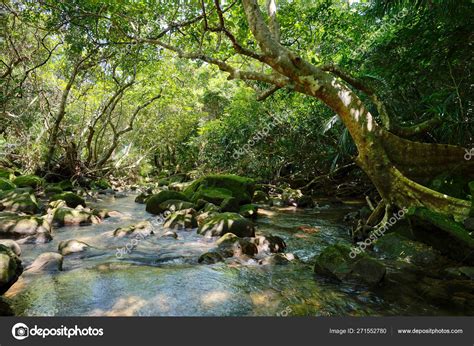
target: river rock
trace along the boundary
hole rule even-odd
[[[80,205],[81,205],[86,208],[86,203],[84,199],[76,194],[72,192],[64,192],[57,194],[53,195],[50,199],[52,201],[60,200],[64,200],[65,201],[67,206],[71,208],[75,208]]]
[[[20,212],[30,214],[34,214],[39,211],[39,207],[38,202],[36,198],[29,189],[16,189],[8,191],[0,191],[0,210],[15,212]]]
[[[259,260],[259,264],[262,265],[285,265],[290,263],[298,259],[299,258],[295,255],[291,253],[276,253]]]
[[[171,212],[178,211],[186,209],[193,209],[196,207],[193,203],[180,200],[168,200],[160,204],[160,208],[162,212],[169,211]]]
[[[237,198],[233,197],[228,197],[221,202],[220,209],[224,212],[238,212],[240,208],[239,201]]]
[[[252,204],[247,204],[245,205],[244,205],[239,208],[239,214],[247,218],[254,219],[256,219],[258,214],[258,208],[256,205]]]
[[[213,264],[219,262],[221,262],[225,260],[223,256],[220,254],[216,252],[206,252],[199,257],[198,262],[198,263],[203,264]]]
[[[236,213],[221,213],[213,216],[206,220],[203,224],[199,226],[198,231],[199,234],[207,236],[221,236],[227,233],[233,233],[239,237],[253,237],[255,234],[255,226],[251,221]]]
[[[178,200],[182,201],[189,202],[189,200],[183,193],[175,191],[162,191],[157,194],[153,195],[147,199],[146,204],[146,211],[150,213],[155,215],[160,214],[165,211],[160,205],[164,202],[170,200]]]
[[[147,193],[142,192],[135,198],[135,202],[140,204],[144,204],[148,201],[146,200],[152,195]]]
[[[184,190],[184,194],[192,201],[195,202],[201,199],[219,205],[226,199],[230,197],[235,197],[240,205],[252,202],[251,201],[251,197],[255,188],[255,183],[252,179],[229,174],[220,175],[218,174],[214,174],[199,178],[193,182]]]
[[[46,252],[39,255],[27,269],[28,272],[51,272],[62,271],[63,260],[63,256],[61,254],[54,252]]]
[[[245,255],[252,257],[258,253],[257,246],[251,242],[249,238],[238,238],[235,234],[231,233],[225,233],[216,243],[218,247],[216,251],[224,257],[237,257]]]
[[[79,225],[83,225],[96,224],[100,223],[100,219],[90,211],[83,209],[79,208],[75,209],[67,207],[58,207],[53,212],[53,223],[57,226]]]
[[[259,253],[265,252],[272,253],[277,253],[282,252],[286,249],[286,245],[285,241],[281,238],[277,236],[269,235],[263,236],[257,236],[251,240],[257,247]]]
[[[342,281],[357,281],[371,286],[376,285],[383,280],[386,272],[385,266],[379,261],[371,257],[364,253],[358,255],[354,258],[350,257],[351,249],[348,245],[337,244],[326,247],[316,259],[314,270],[318,274],[326,276]]]
[[[58,246],[58,250],[61,255],[65,256],[71,254],[85,251],[91,248],[90,247],[89,245],[81,241],[73,239],[68,239],[70,240],[61,241]]]
[[[163,226],[165,228],[173,229],[177,230],[186,229],[190,229],[198,227],[198,224],[195,216],[196,212],[194,209],[185,209],[173,213],[168,215]]]
[[[172,238],[177,239],[178,237],[177,233],[173,231],[169,230],[170,231],[166,231],[161,237],[166,238]]]
[[[143,236],[148,236],[154,234],[152,224],[148,221],[143,221],[131,226],[118,228],[114,231],[113,235],[116,237],[121,237],[130,236],[134,235],[139,234]]]
[[[8,247],[4,245],[0,244],[0,294],[4,293],[17,281],[19,276],[23,273],[23,269],[21,261],[15,253]]]
[[[15,178],[13,181],[14,184],[19,187],[30,187],[34,189],[38,188],[44,185],[44,180],[41,178],[37,176],[33,175],[23,175],[25,176],[20,176]]]
[[[9,239],[0,239],[0,244],[5,246],[11,249],[18,257],[21,256],[21,248],[18,244],[18,243],[13,240]]]
[[[2,238],[15,239],[22,243],[44,243],[48,242],[52,239],[51,234],[51,224],[44,218],[32,216],[22,216],[12,213],[0,212],[0,237]]]

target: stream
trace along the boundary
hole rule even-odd
[[[23,244],[21,258],[25,268],[41,253],[51,251],[56,252],[60,241],[70,239],[80,240],[94,247],[93,251],[65,256],[62,272],[36,274],[25,271],[16,284],[7,292],[6,297],[16,315],[23,316],[309,316],[337,316],[430,315],[453,314],[414,298],[399,299],[366,288],[324,279],[314,274],[311,259],[329,245],[338,242],[350,242],[348,231],[341,221],[344,215],[354,210],[354,206],[341,204],[306,210],[291,208],[274,208],[264,209],[257,220],[257,233],[279,235],[287,244],[287,251],[297,255],[301,261],[284,265],[259,265],[255,260],[223,262],[210,265],[202,265],[197,262],[199,256],[213,247],[216,239],[205,238],[190,230],[177,231],[179,239],[159,237],[164,231],[156,216],[146,213],[143,205],[134,202],[135,195],[122,198],[106,197],[90,206],[119,211],[124,217],[111,217],[96,225],[54,228],[52,242],[44,244]],[[139,240],[135,247],[118,257],[117,250],[130,244],[131,238],[115,238],[112,234],[114,229],[144,220],[150,220],[155,226],[155,234]],[[303,225],[310,226],[317,232],[305,232],[296,228]]]

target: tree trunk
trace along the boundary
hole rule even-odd
[[[455,146],[419,143],[409,141],[398,137],[379,126],[358,95],[335,76],[309,63],[284,47],[277,41],[265,23],[256,0],[243,0],[244,9],[250,28],[264,55],[263,60],[276,71],[291,80],[295,90],[321,100],[338,114],[350,133],[358,149],[357,164],[368,174],[387,206],[395,205],[401,208],[424,206],[442,214],[453,215],[457,220],[468,217],[471,203],[467,201],[453,198],[429,189],[409,178],[432,174],[456,168],[472,175],[474,171],[473,162],[464,160],[464,149]]]

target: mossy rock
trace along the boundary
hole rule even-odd
[[[14,213],[0,212],[0,238],[22,240],[22,242],[37,243],[42,243],[49,242],[52,238],[50,234],[51,226],[47,221],[39,217],[33,216],[21,216]]]
[[[53,195],[62,193],[63,191],[64,190],[57,185],[55,184],[51,184],[47,186],[46,186],[44,190],[45,194],[49,195]]]
[[[9,180],[5,178],[0,177],[0,190],[4,191],[16,189],[16,185],[14,184]]]
[[[326,247],[316,259],[314,271],[319,274],[342,281],[355,281],[370,285],[375,285],[381,282],[385,276],[386,270],[381,262],[363,253],[354,258],[350,257],[351,249],[348,245],[342,244],[337,244]]]
[[[31,187],[35,189],[40,187],[44,185],[44,180],[41,178],[37,176],[33,175],[23,175],[25,176],[20,176],[15,178],[13,181],[14,184],[19,187]]]
[[[39,207],[38,202],[35,196],[26,189],[13,189],[15,190],[4,191],[0,191],[0,210],[10,211],[15,212],[21,212],[30,214],[34,214],[39,211]]]
[[[189,202],[189,200],[183,193],[175,191],[171,191],[162,191],[157,194],[155,194],[148,198],[146,204],[146,211],[155,215],[159,214],[163,211],[159,204],[169,200],[178,200],[182,201]]]
[[[200,225],[198,229],[198,233],[203,235],[210,236],[221,236],[227,233],[233,233],[239,237],[253,237],[255,234],[255,227],[253,223],[239,214],[235,213],[221,213],[213,216],[207,219],[204,223]]]
[[[184,192],[186,196],[194,201],[196,201],[201,198],[216,204],[220,204],[226,198],[231,196],[237,198],[240,204],[250,203],[253,194],[255,183],[253,179],[243,177],[229,174],[223,175],[216,174],[202,177],[194,181]],[[218,200],[210,200],[202,197],[206,196],[210,197],[220,195],[220,197],[225,197]]]
[[[235,234],[231,233],[225,233],[216,243],[218,247],[216,251],[220,253],[224,258],[231,257],[248,256],[252,257],[258,253],[258,249],[256,245],[251,242],[250,238],[238,238]]]
[[[135,202],[141,204],[145,204],[147,201],[150,196],[151,198],[151,195],[146,193],[142,192],[135,198]]]
[[[214,204],[219,205],[225,200],[232,197],[232,192],[224,188],[206,187],[201,186],[192,196],[191,201],[196,202],[199,200],[204,200],[210,203]]]
[[[256,205],[252,204],[248,204],[241,206],[239,209],[239,214],[247,218],[256,219],[258,214],[258,208]]]
[[[50,201],[63,200],[65,201],[67,206],[71,208],[75,208],[80,205],[81,205],[86,208],[86,203],[84,199],[76,194],[72,192],[64,192],[62,193],[53,195],[50,200]]]
[[[3,294],[16,282],[23,271],[23,267],[21,261],[11,249],[6,246],[0,244],[0,295]]]
[[[176,200],[172,199],[161,203],[159,206],[162,211],[159,213],[163,213],[165,211],[178,211],[186,209],[193,209],[196,207],[193,203],[180,200]]]
[[[233,197],[229,197],[222,201],[220,208],[223,212],[239,212],[239,201],[237,198]]]
[[[131,225],[127,227],[122,227],[115,229],[113,235],[116,237],[122,237],[140,234],[142,236],[148,236],[154,234],[153,228],[152,224],[148,221],[143,221],[133,225]]]
[[[60,242],[58,246],[58,252],[62,255],[64,256],[76,253],[83,252],[91,248],[88,244],[78,240],[74,239],[68,239],[70,240],[65,240]]]
[[[195,215],[195,211],[192,209],[185,209],[168,215],[163,226],[162,227],[177,230],[197,228],[198,224]]]
[[[74,188],[73,183],[69,180],[64,180],[60,182],[56,185],[64,191],[72,191]]]
[[[88,225],[94,223],[99,223],[99,218],[92,213],[84,210],[79,210],[66,207],[61,207],[56,209],[54,213],[53,219],[53,223],[58,226],[77,225]]]
[[[407,214],[410,221],[415,239],[430,245],[439,251],[444,255],[455,260],[474,265],[474,239],[462,225],[451,218],[432,211],[426,208],[410,208]]]
[[[223,256],[220,254],[216,252],[206,252],[199,257],[198,262],[198,263],[203,264],[212,264],[224,261],[225,260]]]

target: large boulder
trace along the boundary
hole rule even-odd
[[[160,205],[164,202],[170,200],[178,200],[182,201],[189,202],[189,200],[183,193],[175,191],[170,191],[166,190],[160,192],[157,194],[153,195],[147,199],[146,204],[146,211],[156,215],[161,213],[164,211]]]
[[[63,260],[63,256],[61,254],[54,252],[46,252],[39,255],[27,269],[27,271],[31,273],[42,272],[51,272],[62,271]]]
[[[154,234],[153,228],[152,224],[148,221],[143,221],[131,226],[118,228],[114,231],[113,236],[118,237],[132,236],[140,234],[142,236],[148,236]]]
[[[0,294],[4,293],[17,281],[18,277],[22,274],[23,270],[22,266],[21,261],[15,253],[8,247],[4,245],[0,244]]]
[[[43,243],[48,242],[52,239],[51,234],[51,225],[47,220],[40,217],[30,216],[22,216],[12,213],[0,212],[0,238],[15,239],[22,243]]]
[[[221,236],[227,233],[233,233],[239,237],[253,237],[255,234],[255,227],[253,222],[236,213],[221,213],[213,216],[207,219],[204,223],[199,226],[198,231],[199,234],[207,236]]]
[[[19,212],[31,214],[35,214],[39,211],[39,207],[38,202],[35,196],[27,189],[16,189],[8,191],[0,191],[0,210],[15,212]]]
[[[383,280],[386,272],[385,266],[379,261],[363,253],[354,258],[350,257],[351,249],[348,245],[338,244],[326,247],[316,259],[314,270],[318,274],[342,281],[347,281],[345,280],[360,282],[371,286],[376,285]]]
[[[33,175],[24,175],[22,176],[16,177],[13,181],[14,184],[19,187],[30,187],[34,189],[38,188],[44,185],[44,180],[41,178],[37,176]]]
[[[229,174],[227,175],[219,175],[215,174],[202,177],[196,180],[188,187],[184,191],[185,195],[190,199],[195,202],[200,199],[219,205],[226,199],[230,197],[233,197],[237,199],[239,204],[243,204],[250,203],[254,191],[255,183],[252,179]]]
[[[0,177],[0,190],[3,191],[12,190],[16,188],[16,185],[14,184],[9,180],[5,178]]]
[[[65,256],[71,254],[82,252],[86,251],[86,250],[90,249],[90,245],[81,241],[74,239],[68,239],[70,240],[61,241],[58,246],[58,251],[61,255]]]
[[[65,201],[67,206],[71,208],[75,208],[80,205],[81,205],[86,208],[86,203],[84,199],[76,194],[72,192],[65,192],[53,195],[50,199],[52,201],[61,200]]]
[[[163,227],[166,228],[178,230],[185,229],[190,229],[198,227],[197,219],[195,215],[196,213],[194,209],[185,209],[169,214],[165,220]]]
[[[222,201],[220,208],[223,212],[239,212],[240,207],[238,199],[234,197],[229,197]]]

